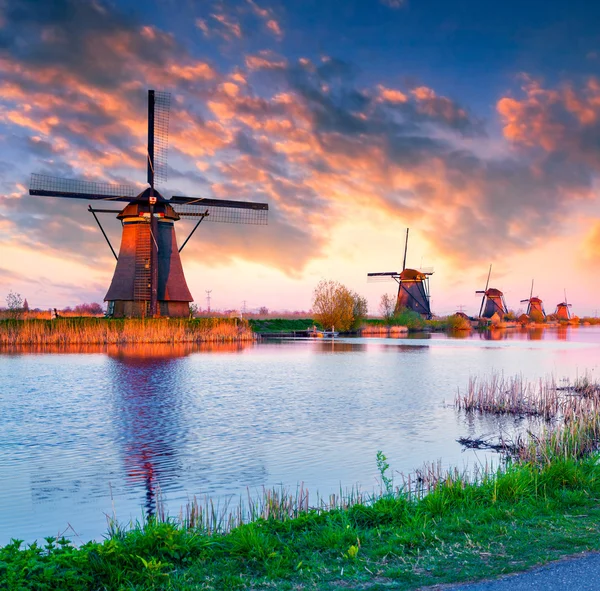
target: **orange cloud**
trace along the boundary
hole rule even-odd
[[[569,154],[570,158],[581,159],[597,167],[600,162],[598,151],[587,137],[596,133],[595,128],[600,120],[600,84],[596,78],[590,78],[581,88],[575,88],[571,85],[565,85],[558,89],[546,89],[537,81],[526,77],[522,89],[524,97],[520,99],[509,97],[502,97],[497,104],[497,110],[503,121],[503,132],[505,137],[515,144],[527,147],[539,147],[548,152],[560,151]]]

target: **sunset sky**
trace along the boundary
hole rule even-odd
[[[161,193],[269,202],[269,226],[202,224],[181,255],[195,303],[205,308],[209,289],[212,309],[253,308],[308,310],[319,279],[336,279],[369,299],[371,313],[376,313],[381,294],[395,292],[395,284],[367,284],[367,272],[401,270],[405,230],[410,227],[408,267],[435,267],[430,283],[433,312],[448,315],[462,306],[470,315],[477,312],[489,265],[493,263],[491,286],[504,291],[509,309],[520,309],[533,281],[549,313],[566,293],[576,315],[595,314],[600,307],[600,4],[581,0],[507,0],[503,2],[420,0],[204,0],[113,0],[0,0],[0,306],[9,290],[21,293],[32,307],[50,308],[103,300],[115,268],[113,258],[84,201],[28,196],[30,173],[145,186],[146,102],[147,88],[171,92],[168,180]],[[102,220],[118,248],[121,224],[107,215]],[[183,220],[175,226],[182,242],[191,224]]]

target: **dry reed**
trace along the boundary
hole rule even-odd
[[[247,322],[235,319],[207,318],[190,320],[186,319],[118,319],[90,318],[60,318],[53,320],[10,320],[0,321],[0,345],[49,345],[90,344],[176,343],[219,342],[253,340],[255,336]]]
[[[509,378],[494,373],[486,382],[471,378],[465,395],[457,394],[455,404],[458,409],[470,412],[539,416],[549,421],[539,434],[529,432],[527,437],[519,437],[515,441],[487,447],[497,449],[521,462],[532,462],[546,464],[557,458],[580,458],[597,451],[600,446],[600,386],[585,376],[566,386],[558,387],[553,376],[530,383],[520,375]]]

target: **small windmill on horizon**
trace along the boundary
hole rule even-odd
[[[202,221],[264,225],[268,222],[268,204],[256,202],[174,196],[169,201],[163,197],[154,185],[167,180],[167,164],[170,94],[148,90],[147,188],[140,192],[133,186],[65,179],[39,174],[32,174],[29,195],[57,197],[95,201],[128,202],[124,209],[87,208],[93,215],[117,262],[113,278],[104,300],[108,302],[108,314],[115,317],[154,317],[158,316],[185,317],[189,315],[189,304],[193,299],[186,282],[180,257],[181,252]],[[118,256],[95,213],[116,213],[122,225],[122,237]],[[177,247],[174,223],[182,218],[198,220],[180,248]]]
[[[430,320],[432,316],[430,304],[429,278],[433,273],[433,269],[414,269],[406,268],[407,249],[408,244],[409,228],[407,228],[406,235],[402,272],[386,272],[368,273],[368,281],[372,282],[383,281],[396,281],[398,284],[398,291],[395,309],[395,313],[404,308],[414,311],[426,318]]]
[[[532,280],[530,295],[529,299],[520,300],[520,303],[528,303],[526,315],[530,317],[532,313],[542,316],[545,320],[546,314],[544,309],[542,300],[538,297],[533,297],[534,280]]]
[[[557,319],[564,320],[571,320],[571,314],[570,309],[573,305],[567,302],[566,289],[564,291],[564,301],[558,304],[555,311],[555,315]]]
[[[490,264],[485,290],[477,290],[475,294],[483,294],[480,308],[479,317],[482,318],[491,318],[496,313],[501,317],[508,312],[504,298],[503,292],[494,288],[489,288],[489,284],[492,268],[492,264]]]

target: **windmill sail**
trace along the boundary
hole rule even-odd
[[[150,90],[148,94],[148,150],[147,181],[151,187],[167,180],[167,169],[169,126],[170,100],[170,93],[153,91],[155,90]]]
[[[183,218],[197,218],[206,215],[205,221],[228,223],[238,223],[254,225],[266,225],[268,221],[268,204],[244,201],[224,200],[205,198],[195,198],[179,196],[174,196],[169,202],[177,214]]]
[[[73,179],[67,179],[35,173],[31,175],[29,194],[37,196],[46,196],[70,198],[93,200],[102,200],[123,201],[130,202],[135,199],[138,192],[135,187],[124,185],[113,184],[105,182],[95,182]]]

